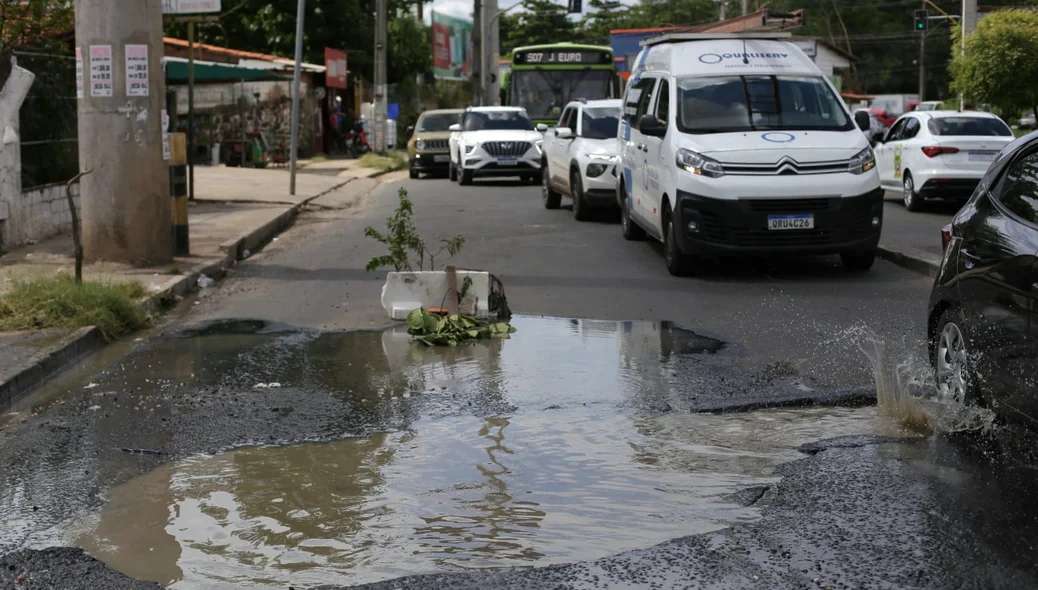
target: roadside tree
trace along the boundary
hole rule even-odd
[[[1038,77],[1038,13],[1018,10],[1008,10],[994,13],[980,20],[974,33],[966,39],[964,55],[961,49],[961,34],[957,27],[953,33],[956,41],[949,70],[952,77],[952,89],[963,94],[969,102],[990,104],[1003,116],[1017,115],[1022,111],[1038,113],[1038,86],[1034,82]]]

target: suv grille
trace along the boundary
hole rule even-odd
[[[481,145],[487,153],[493,157],[519,157],[525,154],[530,148],[531,144],[527,142],[513,141],[515,142],[487,142]]]
[[[448,151],[449,147],[449,143],[448,140],[440,139],[433,139],[431,140],[423,140],[424,147],[424,151]]]

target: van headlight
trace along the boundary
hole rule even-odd
[[[681,168],[693,174],[716,178],[724,176],[724,170],[721,164],[717,161],[691,150],[682,148],[677,151],[676,158],[676,165]]]
[[[853,174],[858,175],[862,174],[874,168],[876,164],[875,156],[871,147],[867,147],[849,159],[848,171]]]

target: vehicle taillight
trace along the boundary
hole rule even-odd
[[[953,235],[953,227],[950,223],[941,229],[941,235],[942,251],[946,251],[947,248],[952,239]]]
[[[924,153],[927,157],[932,158],[942,154],[949,154],[956,153],[960,150],[955,147],[929,146],[921,148]]]

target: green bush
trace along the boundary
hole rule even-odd
[[[72,277],[61,276],[15,281],[9,290],[0,297],[0,331],[10,331],[52,328],[76,328],[95,325],[109,338],[115,338],[138,330],[146,326],[148,321],[147,313],[134,300],[145,295],[145,289],[138,283],[103,283],[87,281],[78,286]]]

